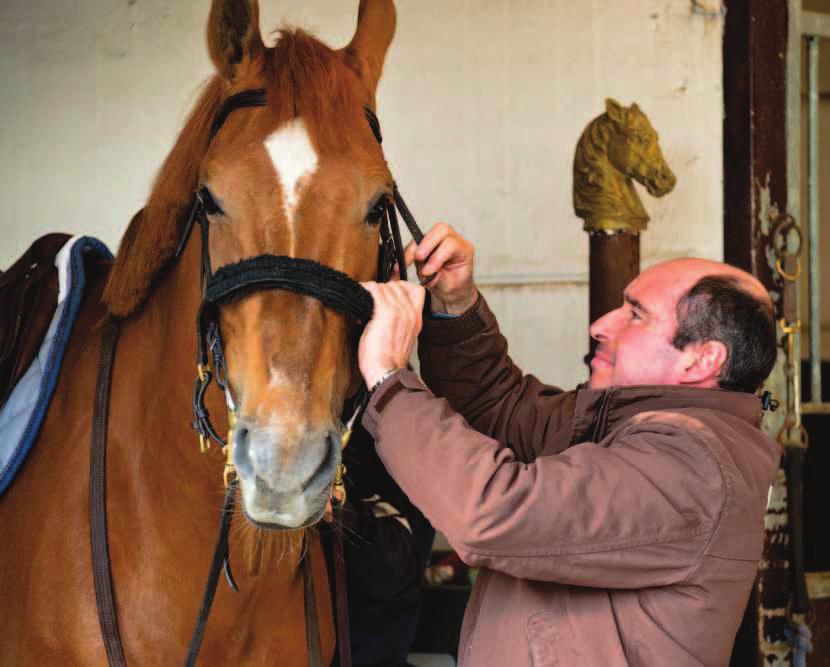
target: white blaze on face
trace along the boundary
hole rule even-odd
[[[283,192],[283,207],[289,225],[293,227],[295,213],[303,190],[310,176],[316,171],[318,163],[318,155],[311,142],[303,118],[296,118],[280,127],[265,140],[264,144],[272,161]]]

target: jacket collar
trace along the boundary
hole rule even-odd
[[[639,385],[641,386],[613,387],[605,389],[578,388],[575,404],[570,444],[589,441],[598,442],[608,433],[621,423],[639,413],[656,410],[673,410],[689,408],[700,408],[722,412],[739,418],[755,426],[759,426],[762,412],[760,398],[754,394],[717,389],[706,389],[671,386]]]

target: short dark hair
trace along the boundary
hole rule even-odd
[[[681,351],[690,343],[712,340],[719,341],[727,347],[728,356],[718,376],[719,386],[724,389],[747,392],[755,392],[772,370],[777,356],[777,343],[774,317],[771,307],[742,288],[738,279],[731,276],[710,275],[701,279],[680,299],[676,307],[677,330],[671,344]]]

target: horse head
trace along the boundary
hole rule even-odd
[[[233,112],[213,139],[199,169],[199,184],[210,226],[210,262],[219,267],[264,254],[312,260],[362,282],[376,275],[381,214],[392,193],[393,182],[380,148],[364,115],[364,108],[374,109],[376,88],[395,25],[394,5],[388,0],[364,0],[360,5],[356,34],[348,46],[334,51],[302,31],[283,31],[275,47],[266,50],[260,38],[256,0],[214,0],[208,27],[209,50],[226,98],[243,90],[264,88],[268,106]],[[298,528],[317,522],[323,513],[340,460],[341,426],[339,419],[345,396],[358,385],[354,352],[357,330],[353,322],[313,297],[282,290],[248,292],[221,307],[219,318],[225,349],[229,386],[238,407],[233,456],[247,518],[261,527]]]
[[[158,175],[144,212],[126,231],[103,298],[111,314],[122,318],[138,311],[153,292],[154,279],[175,262],[196,191],[209,235],[205,248],[213,271],[264,256],[303,260],[331,276],[348,276],[351,293],[363,291],[353,284],[376,277],[381,222],[393,191],[393,181],[365,112],[375,108],[375,93],[397,18],[392,0],[360,0],[355,36],[345,48],[333,50],[301,30],[283,30],[274,48],[266,48],[259,33],[257,0],[213,0],[207,28],[209,52],[216,70]],[[354,321],[317,298],[285,289],[242,289],[217,306],[215,317],[223,340],[227,393],[236,408],[233,456],[246,515],[257,526],[292,529],[308,526],[321,518],[341,459],[341,412],[345,398],[360,384],[354,354],[359,330]],[[227,101],[245,90],[261,95],[256,106],[238,106],[223,118]],[[199,285],[194,250],[188,254],[188,285]],[[183,248],[199,248],[194,234]],[[193,326],[188,316],[181,326]]]
[[[606,99],[606,112],[612,129],[607,146],[608,159],[614,167],[624,175],[632,178],[645,187],[652,196],[661,196],[667,193],[674,187],[676,179],[664,158],[658,142],[658,135],[645,115],[635,103],[626,108],[612,99]]]

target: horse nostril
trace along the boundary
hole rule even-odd
[[[341,440],[339,431],[332,430],[325,438],[325,445],[320,459],[313,467],[305,482],[301,486],[303,493],[314,483],[321,483],[325,481],[330,481],[339,462],[340,452],[340,444]]]
[[[239,422],[234,430],[233,437],[233,458],[236,469],[243,474],[250,477],[253,473],[253,468],[250,453],[250,430],[244,422]]]

